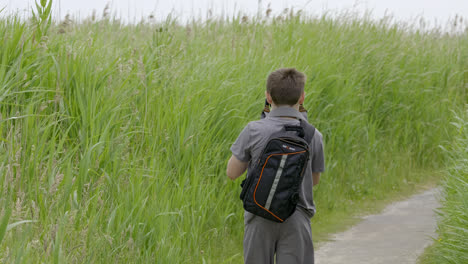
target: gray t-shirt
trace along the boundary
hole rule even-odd
[[[272,110],[265,119],[249,122],[231,147],[231,151],[234,156],[241,161],[245,162],[249,162],[249,170],[253,161],[258,159],[270,136],[274,133],[278,132],[286,125],[299,125],[299,119],[305,120],[304,116],[294,108],[285,106],[281,106]],[[315,206],[313,200],[313,190],[312,192],[313,183],[312,172],[323,172],[325,167],[324,162],[324,156],[322,135],[317,129],[310,145],[311,150],[309,163],[306,169],[301,187],[298,205],[301,208],[311,217],[315,214]]]

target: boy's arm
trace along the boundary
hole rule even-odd
[[[325,162],[323,144],[323,138],[322,134],[318,131],[316,129],[316,134],[313,140],[314,147],[313,145],[313,147],[314,151],[312,159],[312,166],[313,170],[312,172],[313,186],[317,185],[319,182],[321,174],[325,169]]]
[[[250,137],[251,133],[249,127],[250,122],[242,131],[236,140],[233,144],[230,149],[231,149],[232,155],[228,162],[226,172],[228,177],[232,180],[234,180],[243,174],[246,170],[248,166],[248,162],[251,158],[250,153]]]
[[[314,172],[312,173],[313,179],[313,186],[317,185],[319,182],[320,177],[321,173],[319,172]]]
[[[238,159],[233,155],[232,155],[228,162],[226,171],[227,175],[231,180],[235,180],[245,172],[248,166],[248,162],[245,162],[241,161]]]

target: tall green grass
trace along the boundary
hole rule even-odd
[[[457,139],[453,146],[450,148],[451,164],[449,168],[447,176],[444,180],[444,189],[442,205],[439,212],[438,232],[439,236],[432,247],[425,253],[425,258],[421,261],[424,263],[451,263],[455,264],[468,262],[468,112],[458,116],[457,121],[453,123],[458,132]]]
[[[262,107],[266,75],[277,67],[294,66],[308,75],[305,104],[311,121],[325,136],[327,169],[314,193],[318,212],[312,224],[327,222],[334,212],[350,213],[360,209],[355,207],[356,202],[384,200],[407,186],[428,182],[429,175],[422,173],[442,168],[446,161],[440,147],[450,144],[457,131],[451,126],[452,110],[461,107],[467,101],[468,35],[409,30],[404,26],[349,16],[338,18],[301,16],[297,14],[286,14],[280,17],[250,19],[239,16],[224,20],[195,21],[183,26],[170,19],[163,23],[143,22],[133,25],[122,25],[116,19],[88,20],[79,23],[69,20],[57,23],[38,33],[47,22],[22,21],[13,16],[0,19],[0,205],[0,262],[34,263],[38,262],[57,263],[72,262],[241,263],[242,257],[243,211],[238,197],[240,186],[227,180],[225,168],[230,146],[247,122],[258,118]]]

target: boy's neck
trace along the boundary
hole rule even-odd
[[[299,110],[299,104],[291,105],[275,105],[273,102],[271,105],[271,111],[275,110],[276,108],[283,107],[290,107],[296,109],[298,112]]]

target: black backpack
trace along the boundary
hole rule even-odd
[[[282,222],[294,213],[299,199],[299,191],[310,156],[309,145],[315,133],[315,128],[306,121],[300,120],[300,126],[285,125],[281,131],[272,135],[269,139],[260,156],[256,163],[252,165],[253,169],[248,171],[247,178],[241,183],[242,191],[239,198],[243,201],[243,206],[245,210],[262,217],[277,222]]]

